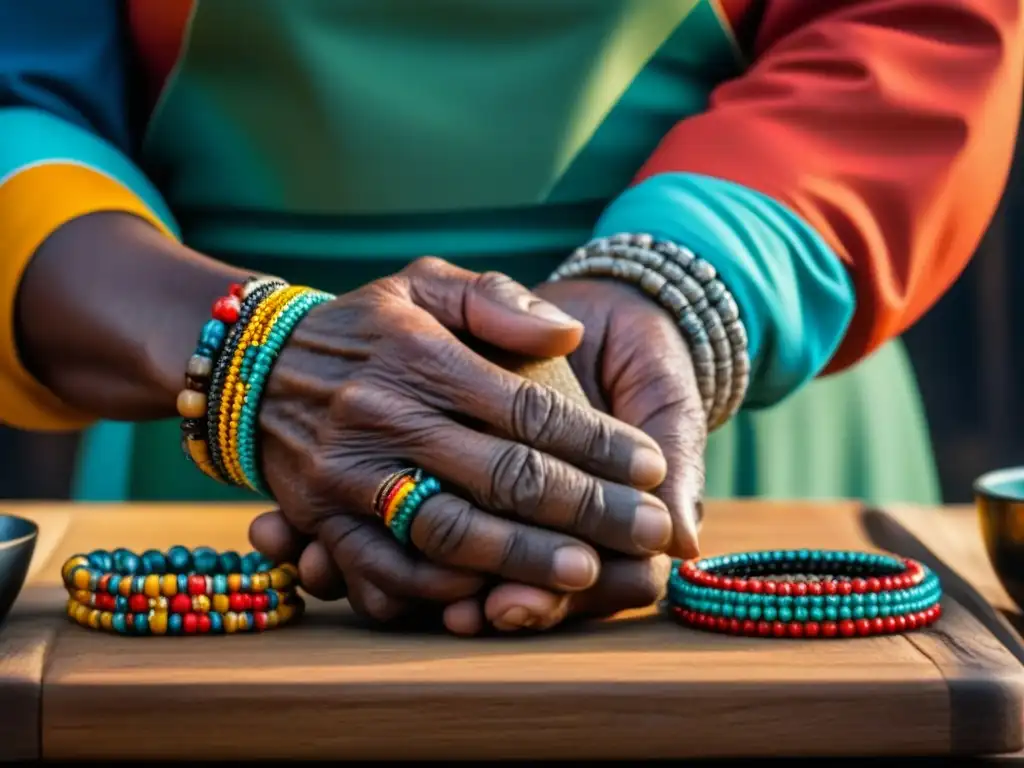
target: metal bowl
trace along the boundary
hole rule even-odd
[[[997,470],[984,474],[974,482],[974,493],[982,534],[989,560],[1006,591],[1019,607],[1024,608],[1024,467]]]
[[[23,586],[38,538],[38,526],[32,521],[12,515],[0,515],[0,623],[4,620],[14,603]]]

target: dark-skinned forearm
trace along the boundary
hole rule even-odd
[[[20,356],[33,375],[67,404],[99,418],[119,420],[143,420],[175,416],[175,399],[182,385],[184,366],[193,350],[202,324],[209,318],[212,302],[226,291],[229,283],[243,280],[248,274],[185,248],[133,215],[103,212],[82,217],[64,225],[38,249],[20,285],[16,315]]]

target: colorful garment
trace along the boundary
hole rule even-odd
[[[891,346],[847,373],[807,382],[848,369],[906,329],[941,295],[969,259],[999,198],[1012,155],[1021,89],[1021,8],[1015,0],[378,0],[32,0],[0,0],[0,335],[0,420],[29,429],[91,428],[76,487],[81,498],[223,498],[225,493],[180,460],[173,424],[111,425],[72,411],[32,379],[17,359],[12,315],[20,275],[39,243],[64,222],[94,210],[127,210],[216,258],[339,293],[392,271],[427,252],[475,269],[498,269],[529,285],[544,279],[568,251],[595,235],[645,231],[689,246],[715,265],[736,297],[751,340],[753,377],[745,409],[708,448],[711,495],[852,496],[930,501],[936,492],[927,435],[910,369],[898,348]]]

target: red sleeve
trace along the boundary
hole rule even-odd
[[[1024,25],[1020,0],[766,0],[755,42],[754,62],[744,75],[715,89],[707,112],[680,122],[666,137],[641,171],[637,181],[659,173],[682,171],[725,179],[768,194],[798,212],[831,246],[850,270],[858,299],[854,318],[826,373],[847,367],[908,328],[939,299],[968,263],[999,202],[1012,160],[1024,83]]]

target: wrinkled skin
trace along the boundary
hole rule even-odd
[[[647,553],[620,543],[609,547],[609,538],[595,539],[595,529],[566,531],[601,549],[601,566],[592,583],[571,588],[544,579],[537,566],[497,568],[491,563],[454,557],[442,546],[444,568],[407,553],[372,518],[333,510],[313,538],[309,523],[293,513],[271,512],[254,521],[250,534],[255,547],[276,558],[297,558],[305,587],[314,595],[329,599],[347,596],[356,611],[382,621],[397,618],[430,603],[445,604],[443,619],[448,629],[458,634],[475,634],[489,624],[500,630],[547,629],[570,616],[603,616],[651,604],[662,595],[670,563],[668,555]],[[703,476],[704,418],[686,345],[670,317],[645,296],[629,286],[607,281],[576,280],[542,285],[533,292],[582,322],[585,331],[581,345],[567,341],[562,352],[549,343],[545,350],[514,338],[515,351],[549,357],[566,352],[593,406],[618,420],[641,429],[659,445],[667,463],[667,477],[655,491],[673,516],[671,538],[663,547],[671,556],[695,556]],[[437,561],[438,549],[430,550],[430,520],[421,525],[420,531],[429,556]],[[509,347],[509,328],[501,324],[489,340]],[[551,525],[533,513],[529,523]],[[476,336],[487,339],[478,327],[468,329]],[[564,425],[564,433],[576,433],[577,426]],[[497,575],[486,580],[472,571]],[[480,498],[470,487],[471,498]]]

